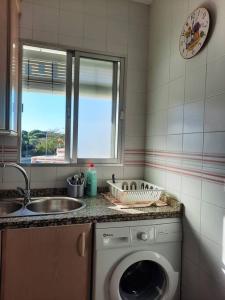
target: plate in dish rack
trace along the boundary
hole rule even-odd
[[[187,59],[191,58],[197,54],[200,51],[204,44],[206,40],[209,30],[210,22],[210,18],[208,10],[205,8],[198,8],[192,12],[188,17],[187,20],[184,25],[180,36],[179,46],[180,52],[183,58]]]

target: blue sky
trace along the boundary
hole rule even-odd
[[[79,104],[79,136],[78,151],[79,157],[104,157],[110,156],[111,136],[111,121],[112,101],[101,99],[99,100],[87,98],[81,98]],[[23,99],[22,130],[26,130],[29,131],[35,129],[39,129],[44,131],[49,130],[58,130],[61,132],[65,132],[65,96],[57,94],[29,92],[23,91]],[[98,152],[98,156],[94,155]]]
[[[23,96],[22,100],[23,104],[22,125],[22,129],[29,131],[35,129],[39,129],[45,131],[51,129],[56,129],[61,131],[65,131],[65,97],[58,95],[47,93],[41,93],[27,92],[23,92]]]

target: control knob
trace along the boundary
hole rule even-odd
[[[148,239],[148,234],[146,232],[143,232],[139,233],[139,239],[143,241],[149,240]]]

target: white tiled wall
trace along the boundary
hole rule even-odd
[[[225,0],[220,0],[154,0],[150,10],[149,39],[149,69],[147,107],[146,149],[150,152],[154,152],[154,156],[146,156],[146,160],[150,166],[145,168],[145,178],[165,187],[175,195],[185,204],[183,259],[182,300],[198,300],[225,299],[225,166],[225,86],[224,82],[225,74],[225,37],[224,33],[225,19]],[[212,18],[213,29],[211,38],[205,48],[195,58],[185,61],[179,54],[179,37],[184,21],[191,11],[201,5],[208,7]],[[152,162],[159,162],[159,168],[151,166]],[[159,159],[162,151],[167,159]],[[206,178],[214,174],[211,181]]]
[[[149,6],[142,4],[135,3],[129,0],[22,0],[22,13],[20,26],[22,38],[42,42],[46,42],[85,50],[98,51],[102,53],[116,55],[125,57],[127,70],[125,85],[126,89],[126,105],[125,138],[125,149],[144,149],[145,129],[145,119],[146,83],[148,47],[148,22]],[[65,186],[65,178],[76,171],[76,168],[68,167],[30,167],[31,186],[35,188],[48,187],[58,187]],[[132,161],[142,158],[136,156],[122,167],[97,167],[99,181],[99,185],[105,184],[105,180],[110,178],[113,172],[117,178],[130,177],[135,178],[143,178],[144,172],[144,166],[135,166]],[[10,176],[5,172],[3,178],[0,172],[1,188],[14,188],[16,183],[11,181]],[[0,145],[4,144],[0,136]]]

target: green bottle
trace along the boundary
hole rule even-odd
[[[97,176],[95,166],[92,162],[90,165],[89,163],[89,167],[86,173],[86,187],[87,195],[90,197],[95,197],[97,194]]]

